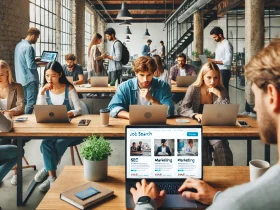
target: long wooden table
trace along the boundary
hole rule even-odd
[[[27,194],[23,196],[22,181],[22,161],[21,157],[23,156],[22,145],[22,140],[27,139],[39,139],[58,138],[71,139],[84,138],[90,135],[94,134],[98,136],[102,135],[108,139],[125,139],[125,126],[129,124],[128,120],[116,118],[110,118],[109,126],[105,127],[101,125],[101,119],[99,115],[85,115],[76,117],[69,123],[36,123],[35,115],[26,115],[29,119],[23,123],[14,123],[14,129],[10,132],[0,132],[0,138],[18,139],[17,144],[18,142],[17,152],[18,156],[17,161],[17,204],[22,205],[26,202],[29,196],[36,185],[37,184],[33,181],[27,190]],[[257,124],[256,120],[248,117],[241,117],[237,120],[245,120],[251,127],[227,126],[203,126],[203,138],[206,139],[214,139],[212,138],[224,139],[247,140],[247,164],[251,159],[251,140],[259,139]],[[190,119],[190,123],[177,123],[175,118],[167,119],[167,124],[172,125],[198,125],[195,120]],[[82,119],[90,119],[91,123],[87,126],[78,126],[78,122]],[[265,160],[270,161],[270,146],[265,146]]]
[[[116,88],[114,86],[102,87],[93,87],[87,88],[83,86],[85,85],[76,85],[75,88],[77,92],[82,93],[114,93],[116,92]],[[177,87],[176,85],[172,85],[171,90],[172,93],[185,93],[187,91],[187,87]]]
[[[83,170],[83,166],[65,166],[65,167],[43,199],[37,208],[37,210],[59,210],[57,209],[69,210],[76,209],[75,207],[64,201],[60,200],[60,193],[73,188],[79,186],[88,182],[84,177]],[[249,182],[249,170],[248,166],[208,166],[202,168],[204,169],[203,180],[205,181],[217,189],[223,191],[228,188],[233,186],[238,185]],[[104,181],[98,183],[113,190],[115,196],[111,199],[105,201],[95,205],[88,209],[103,210],[110,210],[114,209],[119,210],[125,210],[125,170],[124,166],[109,166],[108,178]]]

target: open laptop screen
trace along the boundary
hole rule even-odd
[[[58,53],[53,51],[43,51],[41,58],[41,61],[44,62],[50,62],[55,61]]]
[[[180,179],[188,177],[202,178],[202,126],[127,126],[126,131],[126,175],[127,179],[139,179],[143,178],[150,179]]]

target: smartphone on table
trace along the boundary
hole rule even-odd
[[[240,127],[249,127],[249,125],[246,121],[242,121],[238,120],[237,123]]]
[[[78,126],[85,126],[90,125],[88,124],[92,121],[88,119],[83,119],[79,121]]]

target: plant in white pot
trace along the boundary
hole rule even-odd
[[[84,158],[84,175],[87,180],[95,181],[99,181],[104,179],[107,177],[108,171],[108,156],[110,156],[112,151],[110,144],[107,140],[105,140],[103,136],[100,136],[99,138],[94,135],[93,135],[84,139],[83,143],[81,145],[80,153],[83,158]]]

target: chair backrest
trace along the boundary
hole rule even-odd
[[[82,108],[82,114],[84,115],[89,114],[89,110],[88,107],[84,101],[80,100],[81,110]]]

